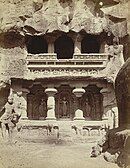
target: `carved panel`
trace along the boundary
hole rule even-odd
[[[44,119],[47,115],[47,96],[44,92],[44,88],[43,88],[39,85],[35,85],[37,86],[33,86],[30,91],[30,95],[29,93],[27,99],[28,105],[27,103],[28,118],[31,119]]]
[[[84,117],[88,120],[101,120],[103,113],[103,101],[102,94],[99,93],[99,90],[95,91],[97,90],[94,90],[94,88],[92,88],[88,90],[86,88],[86,93],[82,96],[81,101],[81,107],[84,113]]]
[[[62,86],[58,88],[57,87],[58,92],[55,97],[56,99],[56,116],[58,119],[65,118],[63,119],[69,118],[73,119],[74,115],[74,110],[75,112],[74,105],[74,100],[75,96],[72,92],[72,89],[68,86]]]

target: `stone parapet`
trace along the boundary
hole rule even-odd
[[[27,78],[30,77],[31,79],[34,78],[38,78],[51,76],[88,76],[99,75],[101,71],[102,70],[106,67],[106,63],[108,59],[107,54],[103,53],[91,54],[74,54],[72,59],[57,59],[57,55],[54,53],[48,53],[44,54],[35,54],[37,55],[32,54],[28,54],[26,59],[28,63],[27,66],[28,69]]]

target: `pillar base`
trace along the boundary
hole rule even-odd
[[[56,120],[56,117],[46,117],[46,120]]]
[[[22,117],[19,119],[24,120],[28,120],[28,117]]]
[[[78,108],[75,112],[75,115],[74,120],[85,120],[85,118],[83,116],[83,111],[79,109]]]
[[[80,118],[82,117],[74,117],[74,120],[85,120],[85,118],[84,117]]]
[[[50,109],[47,111],[47,115],[46,120],[56,120],[55,114],[55,110],[54,109]]]

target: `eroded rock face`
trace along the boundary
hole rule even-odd
[[[7,101],[7,99],[9,95],[9,90],[10,90],[9,85],[8,86],[5,83],[0,83],[0,108],[2,108],[6,104]],[[0,113],[0,117],[3,114],[3,111]],[[0,109],[1,110],[1,109]]]
[[[129,149],[130,148],[126,148],[126,144],[127,142],[127,147],[128,147],[129,141],[129,132],[130,134],[129,130],[124,130],[121,128],[115,128],[117,129],[110,130],[107,135],[106,138],[105,143],[103,143],[102,148],[104,159],[109,162],[116,163],[119,167],[123,168],[122,167],[126,168],[129,164],[129,159],[128,161],[129,153]]]
[[[115,86],[117,101],[119,112],[119,128],[114,129],[109,131],[106,137],[105,143],[101,146],[103,146],[104,157],[107,161],[116,163],[120,166],[118,167],[129,167],[130,163],[130,147],[129,149],[130,143],[130,112],[129,114],[130,106],[130,58],[129,58],[119,72],[117,76]]]
[[[126,62],[122,68],[119,72],[116,79],[116,93],[117,101],[119,109],[119,119],[120,127],[125,127],[130,129],[130,115],[129,111],[130,107],[130,88],[129,90],[130,86],[130,57]]]
[[[10,30],[14,30],[18,31],[22,33],[37,34],[39,33],[44,34],[47,32],[52,32],[58,30],[68,32],[71,30],[77,32],[84,30],[88,33],[92,33],[96,34],[100,33],[105,30],[106,31],[112,31],[116,35],[122,37],[127,34],[126,25],[126,16],[123,11],[123,15],[120,14],[125,4],[124,3],[120,5],[118,1],[111,0],[108,4],[106,1],[98,2],[94,0],[88,0],[90,1],[83,0],[79,1],[69,0],[66,1],[62,0],[33,0],[30,1],[26,0],[9,0],[7,1],[1,0],[0,5],[2,10],[0,14],[1,18],[0,17],[1,22],[0,31],[5,32]],[[108,7],[108,5],[111,6],[113,7]]]

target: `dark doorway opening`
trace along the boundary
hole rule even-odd
[[[34,54],[47,53],[48,49],[47,41],[45,40],[43,36],[27,36],[26,39],[26,44],[28,53]]]
[[[99,36],[93,35],[86,35],[83,39],[81,43],[81,53],[99,53],[100,49],[100,44],[98,38],[99,40]]]
[[[72,39],[66,35],[63,35],[61,36],[56,40],[54,44],[55,52],[56,54],[57,52],[57,58],[60,59],[69,59],[73,58],[74,48],[74,44]]]

